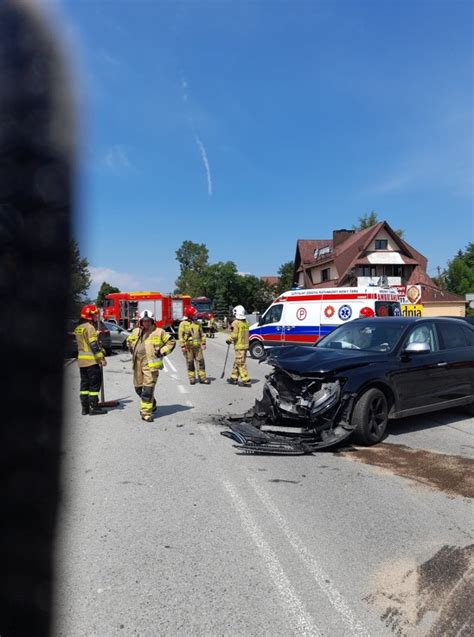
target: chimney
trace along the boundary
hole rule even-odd
[[[349,237],[353,235],[355,231],[353,230],[344,229],[340,229],[338,230],[334,230],[333,233],[333,249],[334,249],[339,245],[346,241]]]

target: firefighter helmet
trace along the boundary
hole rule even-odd
[[[97,318],[99,314],[99,310],[96,306],[92,304],[88,304],[88,305],[83,306],[80,313],[81,318],[91,320]]]
[[[139,317],[139,321],[140,325],[142,325],[144,320],[149,320],[154,323],[155,321],[154,317],[152,312],[148,310],[145,310],[140,313]]]
[[[233,314],[235,318],[240,319],[245,319],[246,314],[245,309],[242,305],[238,305],[233,308]]]
[[[361,309],[359,315],[360,318],[371,318],[375,316],[375,314],[374,310],[369,307],[366,306]]]
[[[196,318],[197,314],[197,312],[196,308],[192,306],[185,307],[184,314],[187,318],[192,319]]]

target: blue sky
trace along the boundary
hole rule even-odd
[[[473,3],[458,0],[404,1],[238,1],[50,0],[64,36],[74,74],[80,124],[80,160],[76,230],[82,253],[89,259],[96,286],[105,279],[124,289],[172,290],[179,269],[174,253],[184,239],[207,243],[211,261],[234,260],[239,271],[262,275],[275,274],[280,264],[293,258],[297,238],[330,238],[334,228],[350,227],[360,215],[375,210],[395,228],[404,228],[407,240],[428,257],[431,274],[473,238]]]

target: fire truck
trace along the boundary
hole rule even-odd
[[[106,295],[103,313],[104,320],[111,320],[126,329],[131,329],[137,325],[139,314],[145,310],[152,312],[155,317],[156,325],[173,333],[177,332],[179,321],[183,318],[185,308],[190,305],[190,297],[185,295],[165,294],[149,291],[126,292],[113,293]]]
[[[212,301],[208,297],[201,296],[189,299],[191,304],[197,311],[197,318],[202,320],[206,320],[213,317],[214,315],[212,308]]]

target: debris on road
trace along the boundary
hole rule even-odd
[[[445,454],[423,449],[414,449],[404,445],[385,443],[381,443],[376,446],[367,448],[355,447],[335,452],[339,456],[359,462],[371,465],[444,492],[451,495],[474,498],[474,460],[470,458]]]
[[[376,576],[378,582],[376,591],[365,598],[366,601],[379,607],[381,611],[381,619],[395,635],[413,634],[415,627],[421,627],[423,634],[433,637],[440,637],[448,635],[472,635],[474,631],[474,608],[472,601],[474,594],[474,544],[463,547],[445,545],[432,557],[421,565],[411,564],[406,560],[399,562],[388,561]]]

